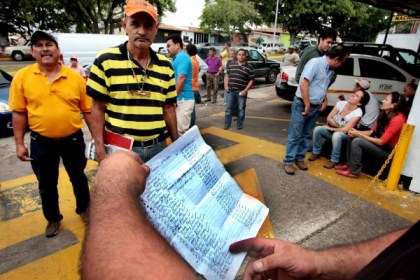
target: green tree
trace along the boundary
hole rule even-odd
[[[331,23],[332,27],[336,29],[339,33],[343,41],[373,42],[376,38],[377,34],[382,30],[386,28],[389,17],[389,11],[383,10],[372,6],[357,2],[353,2],[354,10],[358,12],[344,19],[334,18]]]
[[[70,1],[62,1],[61,4],[66,11],[74,18],[77,19],[77,26],[76,28],[77,32],[98,33],[102,31],[107,34],[112,34],[116,26],[122,18],[123,10],[125,4],[125,0],[74,0]]]
[[[216,30],[224,32],[228,34],[229,40],[231,39],[236,30],[238,30],[242,33],[250,31],[250,26],[253,24],[261,24],[261,17],[255,9],[253,3],[247,0],[205,0],[205,6],[202,12],[200,26],[205,32],[210,33],[214,32]]]
[[[315,0],[280,0],[278,18],[280,25],[287,29],[291,36],[291,44],[293,44],[297,34],[301,32],[313,34],[318,34],[324,27],[329,26],[339,32],[344,40],[371,41],[379,30],[383,29],[384,11],[365,4],[349,0],[325,0],[321,1]],[[271,24],[275,21],[276,0],[260,0],[255,4],[256,8],[263,17],[264,22]]]
[[[75,22],[73,18],[64,10],[60,4],[60,1],[52,0],[24,0],[20,1],[10,0],[3,0],[0,4],[0,25],[6,29],[5,31],[20,34],[23,38],[27,38],[29,36],[37,29],[42,29],[56,31],[68,32],[70,28]]]
[[[21,34],[24,38],[28,37],[37,29],[50,30],[56,32],[69,32],[74,26],[77,32],[86,33],[102,33],[112,34],[117,26],[118,27],[123,15],[126,0],[26,0],[3,0],[0,3],[0,26],[4,27],[8,32]],[[156,5],[159,17],[162,17],[165,11],[176,12],[174,0],[151,0],[150,2]]]
[[[120,22],[123,16],[126,0],[75,0],[71,1],[63,1],[62,4],[65,10],[69,12],[74,18],[78,19],[76,31],[80,32],[97,33],[101,32],[108,34],[113,34],[116,27],[120,26]],[[165,11],[176,12],[174,0],[151,0],[150,2],[156,6],[159,18],[160,18],[164,15]]]

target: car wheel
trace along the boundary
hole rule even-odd
[[[16,61],[22,61],[24,57],[23,53],[21,52],[13,52],[12,55],[12,59]]]
[[[267,75],[266,78],[266,83],[271,83],[271,84],[275,82],[278,72],[276,69],[270,69],[270,70]]]

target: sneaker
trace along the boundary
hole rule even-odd
[[[328,162],[328,163],[324,165],[324,168],[331,169],[335,167],[337,164],[338,166],[338,163],[331,161]]]
[[[290,175],[294,175],[295,173],[295,167],[294,169],[293,165],[285,164],[284,166],[284,170],[286,174]]]
[[[231,127],[229,125],[225,125],[224,128],[224,130],[227,130]]]
[[[239,130],[243,129],[243,126],[237,126],[237,130]]]
[[[212,101],[208,98],[206,98],[201,101],[205,102],[208,102]]]
[[[60,222],[50,221],[48,221],[48,222],[45,233],[47,238],[53,237],[57,235],[60,224]]]
[[[304,161],[296,161],[295,164],[297,165],[299,169],[304,170],[308,170],[308,167]]]
[[[320,155],[318,154],[312,153],[310,157],[307,159],[310,161],[314,161],[319,158],[320,158]]]

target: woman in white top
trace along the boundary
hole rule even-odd
[[[332,149],[330,161],[323,167],[330,169],[337,165],[340,161],[340,156],[342,144],[348,140],[347,132],[352,128],[355,127],[363,115],[364,111],[364,107],[369,101],[369,94],[363,90],[359,90],[354,92],[347,101],[338,101],[333,109],[329,114],[327,118],[327,125],[316,127],[313,134],[313,147],[312,154],[308,160],[313,161],[320,157],[322,146],[322,137],[331,140],[332,144]]]

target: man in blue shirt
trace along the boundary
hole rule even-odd
[[[294,163],[302,170],[307,170],[308,168],[304,161],[305,156],[309,148],[314,128],[318,118],[319,110],[323,102],[326,102],[325,96],[330,83],[334,76],[334,69],[340,67],[348,56],[347,51],[341,46],[337,46],[328,51],[326,55],[318,58],[311,59],[306,65],[302,73],[296,95],[292,104],[292,111],[288,134],[288,140],[286,150],[286,154],[284,158],[284,169],[286,174],[293,175],[295,172]]]
[[[186,132],[190,128],[191,117],[195,103],[194,93],[192,89],[192,77],[193,71],[192,62],[188,54],[183,49],[183,45],[181,37],[176,35],[167,38],[167,48],[168,52],[173,59],[173,66],[175,74],[177,96],[177,108],[176,110],[178,135],[180,136]]]

